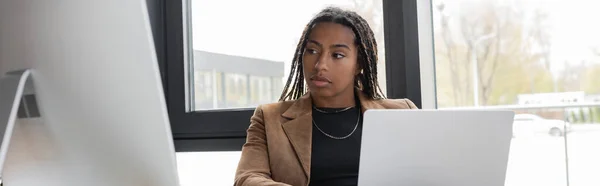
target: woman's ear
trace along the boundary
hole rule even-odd
[[[355,81],[355,88],[359,90],[362,90],[363,89],[362,78],[363,80],[362,76],[358,75],[357,74]]]

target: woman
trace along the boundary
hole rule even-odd
[[[392,100],[384,100],[377,79],[377,44],[372,31],[366,21],[356,13],[336,8],[326,8],[308,23],[298,44],[292,64],[291,72],[279,102],[259,106],[251,118],[251,123],[247,132],[247,140],[242,150],[242,154],[235,177],[235,184],[240,186],[287,185],[301,186],[306,185],[357,185],[361,135],[362,131],[362,114],[369,109],[416,109],[415,105],[408,99]]]

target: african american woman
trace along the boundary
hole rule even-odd
[[[242,186],[292,185],[296,186],[345,185],[357,185],[362,128],[362,114],[369,109],[417,109],[409,99],[385,99],[378,83],[377,74],[377,45],[373,32],[366,21],[354,12],[331,7],[323,10],[308,23],[297,46],[292,63],[291,71],[279,102],[258,106],[250,120],[250,124],[235,178],[235,185]]]

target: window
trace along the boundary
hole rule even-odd
[[[239,107],[248,105],[249,100],[248,81],[248,76],[241,74],[225,74],[224,88],[225,87],[223,93],[225,93],[224,99],[225,98],[223,107]]]
[[[502,108],[516,111],[506,182],[506,186],[537,185],[600,185],[600,179],[588,172],[600,171],[600,163],[596,158],[599,154],[596,149],[600,140],[599,104],[591,101],[599,96],[600,48],[600,25],[591,24],[600,14],[596,9],[600,4],[594,1],[549,1],[529,0],[511,1],[489,0],[432,0],[430,7],[432,14],[433,55],[435,59],[435,83],[437,108],[450,109],[461,107],[471,107],[475,109]]]
[[[251,76],[250,79],[251,79],[250,83],[251,91],[251,104],[256,106],[256,105],[268,103],[272,102],[273,98],[275,98],[274,94],[275,95],[279,95],[281,93],[279,89],[274,89],[273,86],[272,77],[267,77]],[[280,82],[274,82],[277,83],[282,83]]]
[[[210,108],[217,107],[218,99],[217,88],[217,73],[213,71],[202,71],[200,70],[195,72],[194,79],[195,86],[194,94],[195,108]]]

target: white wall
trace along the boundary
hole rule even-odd
[[[0,0],[0,75],[10,71],[28,68],[32,69],[36,92],[42,118],[19,120],[16,126],[2,178],[6,185],[47,186],[92,185],[175,185],[177,181],[174,150],[155,54],[144,0]]]

